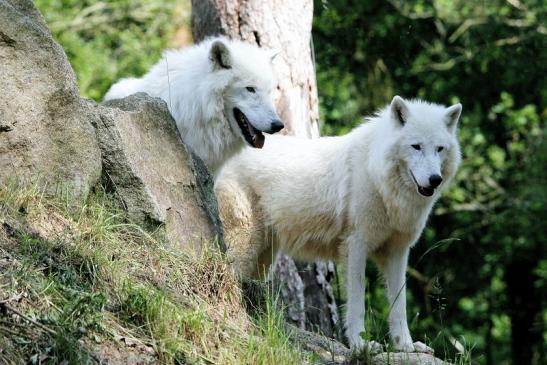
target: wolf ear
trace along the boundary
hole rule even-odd
[[[448,129],[453,133],[456,129],[462,110],[462,105],[459,103],[446,108],[446,113],[445,122],[446,124]]]
[[[390,105],[391,117],[395,121],[397,126],[402,127],[406,123],[409,113],[408,108],[405,102],[401,97],[397,95],[393,99]]]
[[[213,65],[214,70],[227,69],[232,69],[232,61],[229,49],[221,40],[217,40],[211,45],[210,55],[210,59]]]

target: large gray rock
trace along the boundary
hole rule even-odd
[[[0,0],[0,182],[10,179],[35,179],[50,190],[62,188],[72,189],[76,195],[85,195],[90,187],[98,181],[101,169],[100,151],[90,122],[98,118],[89,102],[80,99],[75,76],[73,71],[61,47],[54,41],[43,20],[30,0]]]
[[[162,225],[170,242],[186,247],[201,248],[203,239],[208,242],[217,241],[223,248],[222,230],[213,189],[213,181],[202,161],[188,152],[182,143],[174,122],[163,100],[150,97],[142,92],[123,99],[108,101],[100,109],[100,120],[94,124],[102,153],[103,173],[108,185],[114,190],[133,220],[150,225]]]
[[[43,188],[55,191],[60,188],[72,190],[77,197],[85,197],[89,190],[100,181],[107,182],[134,221],[163,229],[171,244],[200,248],[204,239],[207,245],[216,240],[223,249],[222,230],[212,186],[212,179],[201,160],[191,155],[182,144],[177,130],[164,102],[144,95],[137,95],[102,106],[80,98],[75,76],[63,50],[53,39],[42,17],[30,0],[0,0],[0,185],[7,180],[37,180]]]

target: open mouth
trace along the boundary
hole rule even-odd
[[[419,193],[423,196],[424,196],[428,197],[433,195],[435,190],[434,188],[427,187],[423,187],[419,185],[411,170],[409,170],[412,177],[417,187]]]
[[[245,139],[252,147],[257,148],[262,148],[264,144],[265,138],[261,131],[253,127],[248,120],[243,112],[237,108],[233,109],[234,116],[238,125],[240,128]]]

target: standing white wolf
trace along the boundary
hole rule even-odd
[[[421,234],[429,214],[443,187],[453,178],[460,162],[460,150],[456,135],[457,124],[462,110],[461,104],[446,107],[421,101],[406,101],[396,95],[389,106],[347,135],[310,140],[284,136],[269,136],[265,149],[258,152],[248,149],[226,163],[219,173],[215,186],[231,258],[243,276],[256,276],[266,271],[279,250],[296,258],[308,260],[335,259],[347,264],[347,293],[346,332],[351,345],[357,348],[367,346],[374,351],[382,348],[375,342],[366,343],[359,335],[364,329],[365,264],[368,257],[376,261],[385,276],[390,309],[389,324],[391,337],[395,348],[401,351],[432,352],[430,348],[419,342],[414,343],[408,329],[406,311],[405,276],[409,251]]]
[[[105,96],[105,100],[120,98],[139,92],[145,92],[152,96],[161,98],[166,102],[185,144],[202,159],[213,173],[229,158],[238,152],[247,144],[256,148],[263,148],[264,136],[261,132],[274,133],[282,129],[283,125],[276,113],[272,101],[272,95],[276,84],[271,65],[275,52],[222,37],[208,39],[197,45],[178,50],[166,51],[160,61],[152,67],[150,71],[141,78],[127,78],[121,80],[112,86]]]

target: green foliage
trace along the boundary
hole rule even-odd
[[[52,32],[64,49],[76,73],[82,95],[99,101],[113,82],[122,77],[142,75],[157,61],[165,48],[174,45],[173,37],[177,29],[189,23],[189,1],[165,0],[124,0],[114,1],[92,0],[36,0],[36,5],[42,12]]]
[[[342,134],[360,122],[361,117],[388,103],[395,94],[420,98],[444,104],[462,102],[464,109],[459,134],[464,160],[455,182],[438,205],[421,241],[412,252],[410,279],[409,319],[419,316],[418,320],[410,320],[414,335],[420,339],[429,337],[438,354],[451,355],[458,351],[452,344],[455,338],[466,349],[473,348],[473,362],[502,364],[517,363],[539,364],[544,362],[546,329],[546,259],[542,240],[547,230],[545,220],[547,213],[545,122],[547,115],[547,32],[544,21],[547,17],[547,1],[422,1],[372,1],[324,0],[315,2],[314,34],[323,134]],[[371,281],[367,300],[372,306],[370,314],[385,318],[383,293],[377,281]],[[450,237],[460,240],[439,246],[418,263],[418,258],[438,241]],[[386,334],[386,327],[370,326],[379,330],[371,337],[382,339]]]

